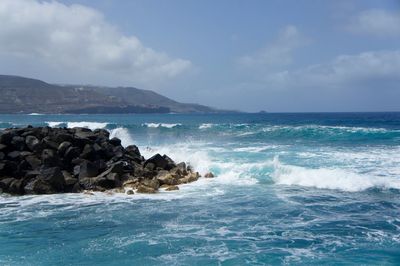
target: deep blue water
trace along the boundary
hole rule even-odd
[[[181,186],[178,192],[161,192],[155,195],[109,195],[97,192],[94,196],[79,194],[11,197],[4,195],[0,196],[0,265],[243,265],[286,264],[319,265],[354,264],[393,265],[400,264],[400,113],[323,113],[312,114],[148,115],[0,115],[0,128],[30,125],[103,127],[122,139],[124,146],[135,142],[146,157],[158,152],[168,154],[177,161],[187,161],[201,173],[212,171],[218,175],[213,179],[201,179],[197,182]]]

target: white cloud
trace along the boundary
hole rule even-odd
[[[387,85],[384,83],[396,81],[400,83],[400,50],[394,51],[374,51],[366,52],[355,55],[341,55],[337,57],[332,61],[327,63],[314,65],[293,71],[286,71],[278,72],[267,75],[266,82],[274,88],[282,88],[286,89],[297,88],[309,88],[313,87],[322,89],[327,88],[335,88],[351,90],[355,85],[369,87],[371,82],[378,81],[382,82],[382,86]]]
[[[130,81],[144,84],[148,82],[163,81],[177,76],[191,68],[191,61],[172,57],[144,46],[136,36],[126,36],[120,32],[114,26],[107,22],[101,13],[94,9],[80,5],[65,5],[54,1],[20,0],[0,0],[0,55],[27,58],[27,60],[38,60],[37,62],[63,69],[91,73],[92,77],[107,75],[123,78]]]
[[[392,12],[381,9],[369,9],[371,10],[366,10],[360,13],[352,19],[347,27],[348,30],[355,33],[375,36],[382,37],[389,37],[400,36],[400,12]]]
[[[248,67],[257,67],[276,68],[286,66],[291,64],[293,60],[292,58],[292,54],[295,49],[300,47],[308,43],[308,41],[299,31],[296,27],[292,25],[288,25],[283,29],[280,32],[276,40],[273,41],[261,50],[252,55],[247,55],[239,58],[238,62],[241,66]]]

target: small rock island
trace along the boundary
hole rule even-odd
[[[16,195],[33,194],[74,193],[93,191],[107,191],[131,194],[138,193],[156,193],[161,187],[168,191],[179,189],[178,185],[196,181],[201,176],[184,162],[176,163],[168,156],[157,154],[147,160],[142,156],[137,146],[133,145],[122,147],[120,138],[110,138],[110,133],[104,129],[91,130],[86,128],[65,128],[35,127],[29,126],[24,128],[13,128],[0,131],[0,191]],[[209,172],[205,177],[214,177]]]

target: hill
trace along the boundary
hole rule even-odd
[[[50,84],[40,80],[16,76],[4,75],[0,75],[0,113],[168,113],[172,112],[177,113],[218,113],[226,111],[216,109],[206,106],[195,104],[180,103],[150,90],[143,90],[132,87],[109,87],[74,85],[60,85]]]

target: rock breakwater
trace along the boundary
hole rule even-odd
[[[142,156],[137,146],[133,145],[122,147],[120,138],[110,138],[109,132],[104,129],[91,130],[86,128],[57,128],[28,126],[24,128],[18,128],[6,129],[0,132],[0,191],[16,195],[31,194],[76,193],[87,191],[105,191],[124,192],[128,194],[141,193],[156,193],[160,187],[170,191],[179,189],[178,185],[196,181],[201,176],[184,162],[176,163],[168,156],[157,154],[150,158],[146,159]]]

